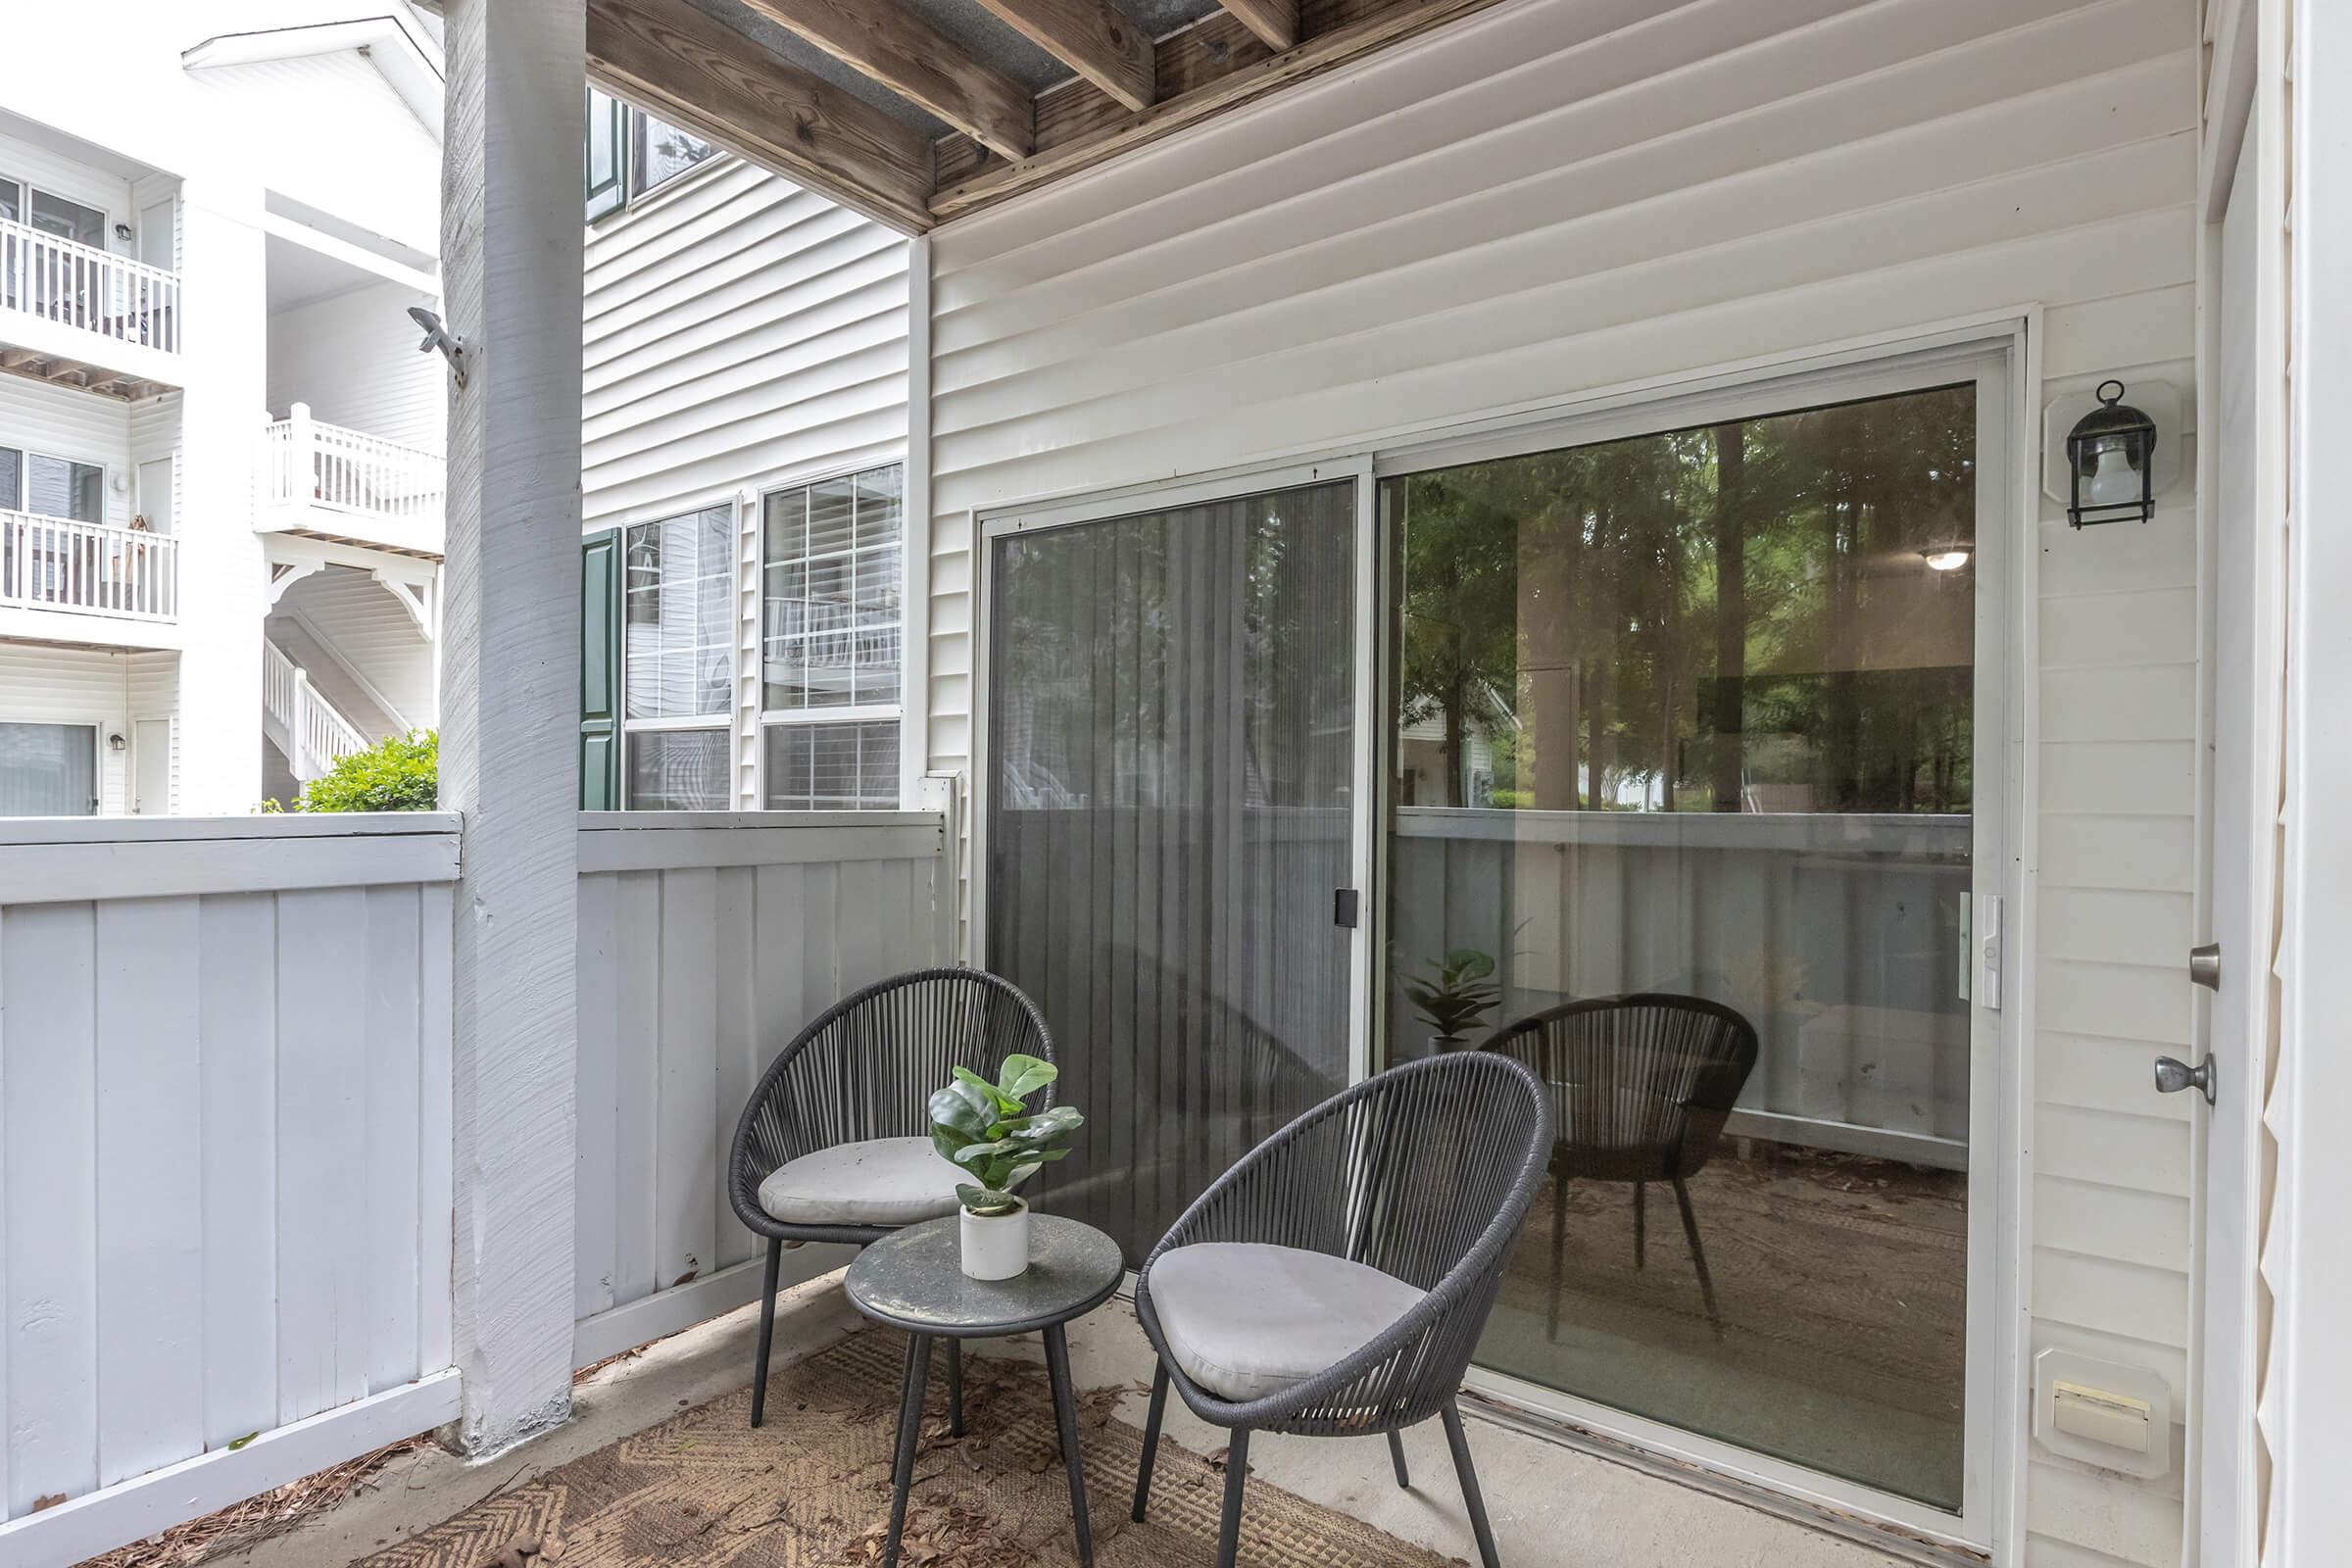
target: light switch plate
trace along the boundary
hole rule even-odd
[[[2092,1357],[2053,1347],[2034,1356],[2034,1432],[2035,1441],[2051,1452],[2144,1479],[2162,1476],[2172,1468],[2174,1399],[2169,1383],[2155,1370]]]

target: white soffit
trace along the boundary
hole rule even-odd
[[[347,50],[361,50],[419,121],[438,138],[441,129],[445,74],[440,47],[404,10],[338,22],[224,34],[210,38],[181,54],[183,69],[193,70],[302,58]]]

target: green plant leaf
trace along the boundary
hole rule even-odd
[[[968,1086],[957,1084],[935,1091],[928,1102],[928,1113],[934,1127],[956,1134],[966,1140],[983,1139],[991,1132],[994,1104],[976,1104]]]
[[[1017,1104],[1024,1102],[1032,1094],[1056,1080],[1059,1072],[1054,1064],[1033,1055],[1015,1053],[1005,1058],[1000,1069],[1001,1091]]]
[[[433,809],[437,803],[437,734],[427,730],[392,736],[339,760],[324,773],[305,784],[293,808],[305,812],[389,811]]]

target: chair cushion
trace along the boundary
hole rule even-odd
[[[1148,1290],[1172,1359],[1196,1385],[1224,1398],[1244,1403],[1282,1393],[1325,1371],[1386,1331],[1423,1298],[1425,1293],[1374,1267],[1328,1254],[1264,1244],[1201,1243],[1170,1250],[1152,1264]]]
[[[777,1168],[761,1183],[757,1196],[763,1211],[784,1223],[819,1225],[904,1226],[955,1212],[958,1171],[936,1152],[928,1137],[905,1137],[848,1143],[803,1155]]]

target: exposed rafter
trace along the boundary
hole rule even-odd
[[[1039,188],[1500,2],[1493,0],[1229,0],[1156,42],[1111,0],[954,0],[1004,23],[1079,74],[1033,99],[1002,69],[973,58],[914,0],[733,0],[747,15],[778,25],[955,130],[934,140],[875,102],[860,83],[847,91],[800,63],[718,19],[699,0],[587,0],[590,78],[671,122],[910,235]]]
[[[1214,15],[1192,31],[1220,27],[1250,50],[1245,63],[1203,74],[1197,83],[1140,112],[1127,112],[1097,97],[1091,106],[1074,105],[1050,127],[1041,114],[1038,150],[1023,162],[975,165],[943,141],[940,160],[945,177],[929,203],[935,219],[943,222],[1075,173],[1301,80],[1320,74],[1431,29],[1496,5],[1500,0],[1395,0],[1342,7],[1357,15],[1285,51],[1272,54],[1231,18]],[[1161,77],[1173,75],[1171,54],[1190,34],[1178,34],[1160,44]],[[1004,0],[981,0],[993,9]]]
[[[1299,41],[1299,17],[1298,0],[1219,0],[1224,9],[1271,48],[1278,51],[1291,49]]]
[[[1018,83],[970,57],[919,17],[893,0],[742,0],[748,9],[767,18],[1005,157],[1019,160],[1033,148],[1034,110],[1031,98]]]
[[[931,146],[920,135],[862,101],[773,54],[681,0],[591,0],[586,31],[590,76],[681,127],[723,145],[893,227],[919,233],[930,226],[927,198],[933,183]]]
[[[1126,14],[1104,0],[978,0],[981,5],[1132,111],[1148,109],[1155,99],[1153,44]]]

